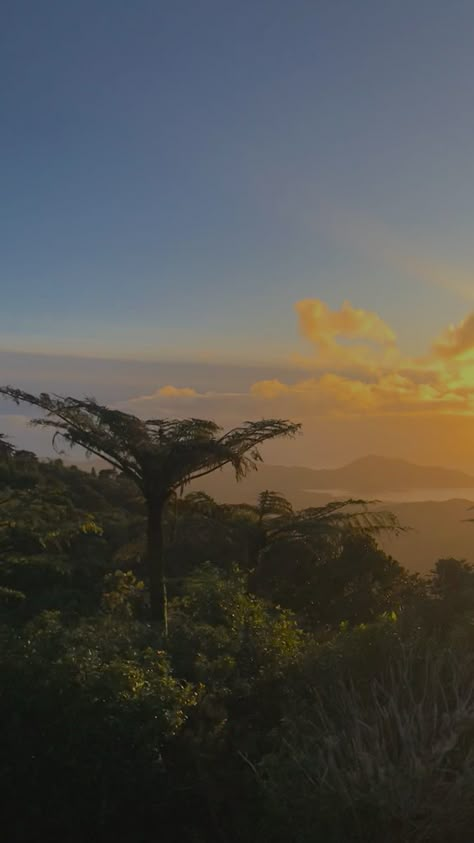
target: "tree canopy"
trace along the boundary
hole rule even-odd
[[[35,395],[10,386],[0,387],[0,394],[18,404],[24,402],[43,410],[44,416],[33,420],[31,424],[54,429],[53,444],[60,438],[70,446],[80,445],[90,455],[102,458],[137,484],[145,499],[148,511],[147,550],[151,615],[153,620],[160,621],[167,635],[167,600],[163,534],[163,516],[166,503],[174,492],[187,484],[229,464],[238,479],[257,467],[262,458],[259,448],[265,441],[280,437],[294,436],[300,428],[299,424],[287,420],[267,419],[246,422],[225,432],[213,421],[194,418],[184,419],[155,418],[143,420],[134,415],[101,405],[93,398],[78,399],[42,393]]]

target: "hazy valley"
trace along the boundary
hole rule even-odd
[[[438,558],[453,557],[474,560],[474,524],[468,520],[474,517],[474,477],[466,473],[442,467],[421,466],[404,461],[369,455],[337,469],[313,469],[262,464],[258,471],[250,474],[237,484],[231,471],[225,469],[197,482],[196,486],[224,503],[254,502],[261,491],[268,489],[283,493],[296,508],[322,505],[331,500],[351,497],[379,501],[378,508],[391,510],[407,530],[402,534],[379,539],[385,549],[410,570],[425,572],[432,568]]]

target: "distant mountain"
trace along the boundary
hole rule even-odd
[[[325,470],[318,470],[314,472],[314,479],[319,484],[312,488],[325,489],[342,489],[348,491],[407,491],[411,489],[466,488],[474,489],[474,476],[461,471],[433,466],[422,466],[403,460],[370,455],[356,460],[341,468]]]
[[[312,469],[301,467],[289,467],[263,464],[258,471],[249,475],[237,485],[231,471],[225,470],[211,475],[196,486],[223,500],[231,502],[253,499],[263,489],[271,489],[285,494],[297,505],[301,505],[301,496],[312,490],[341,495],[375,495],[393,492],[406,492],[417,489],[431,490],[448,488],[474,490],[474,476],[458,470],[431,466],[421,466],[402,460],[370,455],[353,461],[343,467],[332,469]]]

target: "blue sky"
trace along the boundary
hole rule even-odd
[[[473,262],[474,93],[474,8],[471,2],[316,2],[273,0],[266,2],[120,2],[7,2],[3,17],[0,57],[3,113],[0,151],[3,204],[1,233],[2,347],[18,343],[58,351],[73,341],[111,353],[181,354],[212,346],[238,356],[244,331],[247,350],[269,358],[295,339],[294,300],[315,295],[336,306],[344,298],[381,313],[414,344],[421,326],[407,315],[407,309],[431,308],[420,329],[427,337],[448,318],[459,319],[464,305],[455,294],[427,286],[347,240],[330,221],[340,216],[382,223],[408,251],[420,252],[423,259],[468,271]]]
[[[459,324],[474,307],[474,6],[470,0],[246,0],[169,0],[70,0],[66,2],[9,0],[3,5],[0,41],[0,173],[3,196],[0,231],[0,351],[49,353],[64,358],[62,371],[80,391],[88,385],[66,355],[192,362],[274,366],[274,379],[308,348],[293,308],[297,301],[319,299],[336,312],[344,300],[379,315],[395,331],[400,346],[407,355],[422,355],[449,323]],[[242,388],[235,368],[221,375],[221,388]],[[202,382],[192,367],[176,381],[199,390]],[[14,379],[13,356],[2,356],[3,380]],[[163,385],[162,369],[157,368],[156,389]],[[208,390],[218,377],[209,370]],[[42,357],[33,368],[40,380]]]

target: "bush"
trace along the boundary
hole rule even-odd
[[[437,652],[426,642],[407,646],[400,642],[398,650],[367,684],[359,679],[355,670],[349,679],[345,667],[329,686],[311,689],[310,699],[287,715],[276,739],[276,748],[263,761],[260,768],[261,781],[267,796],[267,839],[278,840],[298,839],[298,843],[341,841],[347,843],[426,843],[465,843],[470,837],[474,820],[474,699],[473,662],[471,654],[458,659],[452,650]]]
[[[198,703],[190,716],[188,741],[184,750],[188,757],[188,764],[182,764],[181,781],[188,780],[182,770],[195,769],[193,789],[207,807],[212,823],[210,840],[227,839],[252,842],[261,808],[261,795],[255,785],[254,775],[246,760],[247,756],[260,756],[271,747],[271,731],[280,722],[291,683],[291,673],[295,670],[302,651],[304,638],[290,614],[275,608],[247,592],[245,575],[236,568],[227,576],[211,565],[204,565],[186,582],[183,597],[173,603],[170,609],[170,637],[168,645],[176,672],[202,688]]]
[[[0,751],[2,760],[0,782],[3,800],[2,827],[9,840],[35,840],[38,828],[42,836],[62,836],[63,840],[110,839],[133,828],[139,815],[144,827],[151,828],[166,808],[166,743],[182,729],[197,696],[190,684],[179,682],[172,675],[169,662],[154,634],[145,626],[104,616],[69,627],[63,625],[59,613],[47,612],[19,632],[3,629],[0,639],[0,666],[2,677],[0,712],[2,727]]]

